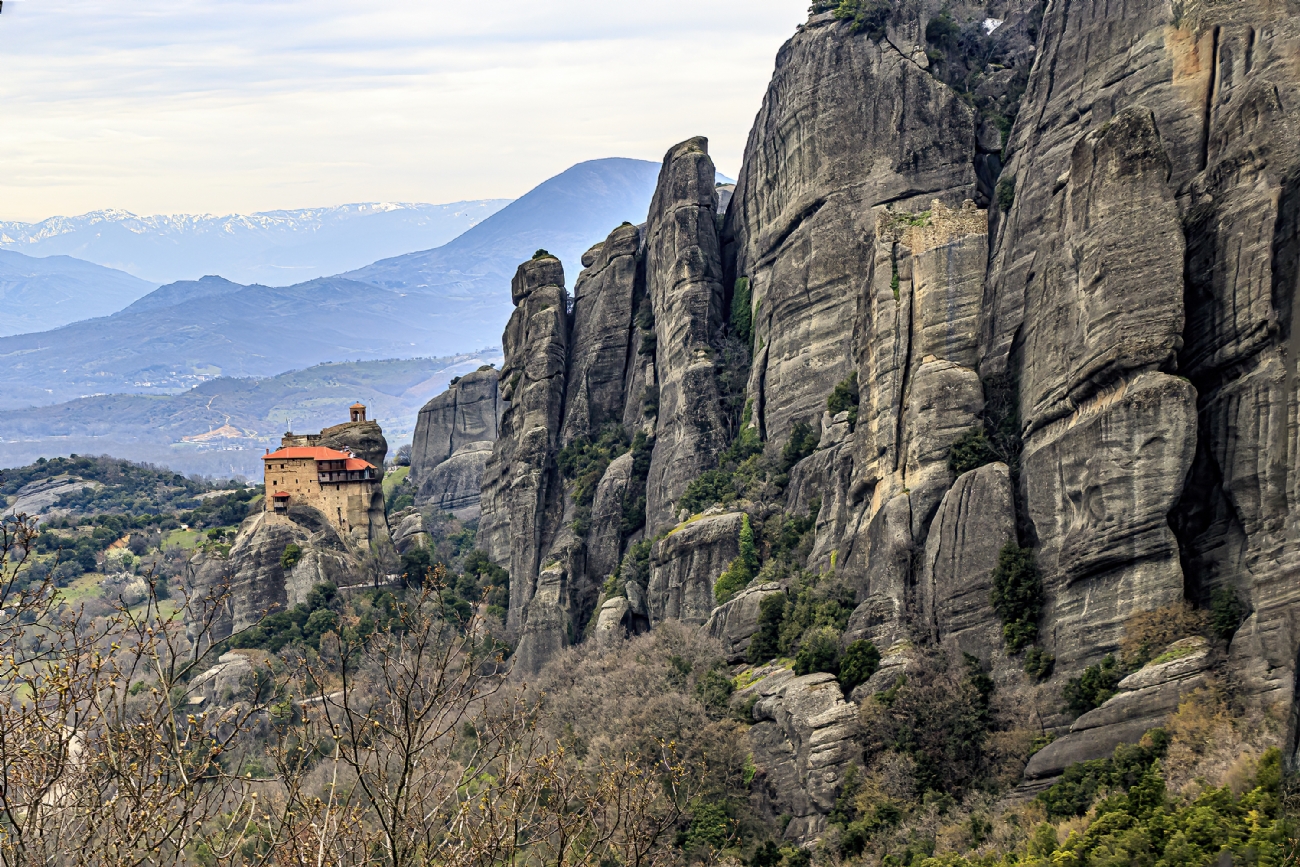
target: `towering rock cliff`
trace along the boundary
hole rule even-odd
[[[1296,690],[1299,433],[1293,306],[1300,274],[1300,143],[1292,119],[1300,103],[1300,29],[1266,5],[1039,3],[848,5],[849,19],[820,5],[782,50],[723,218],[704,139],[692,139],[669,150],[645,227],[622,226],[584,258],[570,315],[556,263],[526,263],[515,283],[516,312],[506,333],[505,420],[485,478],[481,545],[512,574],[511,626],[520,634],[519,666],[532,671],[559,647],[595,634],[603,644],[669,619],[702,624],[740,661],[759,629],[761,599],[794,590],[790,571],[764,570],[739,592],[718,582],[741,555],[742,512],[759,528],[816,510],[797,568],[845,584],[855,606],[840,641],[870,640],[898,667],[917,649],[951,647],[973,655],[1062,738],[1032,769],[1046,780],[1068,761],[1104,755],[1191,682],[1175,672],[1158,702],[1086,717],[1073,733],[1059,697],[1064,683],[1117,650],[1134,616],[1190,603],[1217,616],[1230,675],[1250,706],[1284,714]],[[756,755],[782,767],[809,767],[807,754],[777,756],[768,742],[801,743],[811,730],[798,707],[840,707],[819,679],[812,705],[783,686],[764,689]],[[1043,586],[1028,637],[1009,646],[990,594],[1003,552],[1032,560]],[[788,808],[803,836],[824,825],[827,795],[806,790]],[[1026,674],[1025,648],[1056,663]]]
[[[421,412],[413,472],[422,503],[480,516],[477,546],[511,575],[507,625],[517,673],[534,673],[563,648],[589,639],[602,648],[671,620],[707,631],[732,663],[752,665],[736,683],[751,710],[748,746],[775,816],[789,816],[788,837],[806,842],[822,831],[856,755],[855,706],[945,650],[988,673],[1000,694],[1058,739],[1028,764],[1028,785],[1044,785],[1074,761],[1107,756],[1212,678],[1230,684],[1247,712],[1291,721],[1287,745],[1298,742],[1294,705],[1300,635],[1300,401],[1293,313],[1300,282],[1300,27],[1277,4],[998,0],[992,4],[850,0],[821,4],[781,51],[732,196],[719,196],[705,138],[693,138],[668,150],[645,224],[619,226],[585,255],[570,297],[562,263],[542,251],[516,273],[503,369],[468,375]],[[230,555],[242,595],[230,621],[245,624],[265,602],[286,604],[317,579],[360,567],[352,542],[292,513],[293,526],[247,527]],[[1171,658],[1134,660],[1116,695],[1084,714],[1066,711],[1062,688],[1118,651],[1141,618],[1173,621],[1186,604],[1214,621],[1206,636],[1180,635]],[[796,677],[785,660],[814,640],[881,653],[879,672],[844,687],[827,671]],[[324,432],[362,455],[380,450],[365,429]],[[291,540],[313,550],[288,571],[276,559]],[[1011,601],[997,587],[1010,573],[1028,589]]]
[[[494,443],[498,437],[502,407],[499,392],[498,372],[489,365],[453,381],[449,389],[426,404],[419,414],[412,446],[410,481],[415,487],[415,501],[418,506],[428,505],[466,520],[477,518],[480,511],[482,477]]]

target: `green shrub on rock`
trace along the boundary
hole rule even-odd
[[[300,560],[303,553],[301,548],[297,544],[289,543],[283,551],[280,563],[282,568],[286,571],[292,570]]]
[[[794,670],[796,674],[801,675],[822,672],[833,674],[839,674],[840,660],[839,633],[831,627],[821,627],[806,634],[801,643],[795,658]]]
[[[833,417],[844,411],[849,413],[848,421],[851,430],[855,429],[857,420],[860,398],[857,372],[855,371],[849,377],[837,384],[827,400],[827,408]]]
[[[950,450],[948,463],[950,471],[956,476],[960,476],[968,472],[997,461],[998,458],[983,428],[975,427],[963,434],[953,445]]]
[[[1034,562],[1032,549],[1022,548],[1011,540],[1002,549],[992,576],[991,603],[1004,624],[1004,637],[1008,652],[1016,653],[1032,643],[1037,637],[1043,599],[1042,582]]]
[[[840,662],[838,675],[841,687],[846,697],[858,686],[866,681],[879,670],[881,654],[870,640],[859,640],[850,644],[845,650]]]
[[[1070,679],[1063,688],[1063,694],[1068,710],[1077,715],[1081,715],[1100,706],[1116,694],[1119,682],[1131,672],[1119,663],[1113,655],[1107,655],[1100,664],[1088,667],[1080,676]]]

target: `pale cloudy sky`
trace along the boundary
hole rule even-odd
[[[670,145],[692,135],[707,134],[719,169],[733,175],[780,46],[806,16],[808,0],[652,0],[640,4],[607,0],[421,0],[7,0],[0,15],[0,149],[0,219],[36,220],[114,206],[140,213],[224,213],[386,200],[438,202],[520,195],[537,183],[582,160],[613,155],[659,160]]]

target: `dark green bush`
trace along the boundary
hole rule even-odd
[[[1008,652],[1017,653],[1036,639],[1043,600],[1042,582],[1034,562],[1032,549],[1022,548],[1010,540],[1000,552],[998,564],[992,575],[991,603],[1004,624],[1004,637]]]
[[[787,603],[786,595],[781,592],[764,597],[761,602],[758,629],[751,640],[747,653],[747,660],[754,665],[765,663],[780,655],[780,640],[781,628],[785,618]]]
[[[792,427],[790,438],[782,449],[780,466],[780,472],[787,473],[799,462],[813,453],[816,449],[820,441],[820,430],[815,430],[812,425],[804,421],[796,421]]]
[[[998,458],[983,428],[975,427],[964,433],[953,445],[950,450],[948,463],[950,471],[957,476],[997,461]]]
[[[1224,641],[1229,641],[1247,617],[1249,611],[1234,589],[1229,588],[1219,588],[1212,593],[1210,611],[1211,627],[1216,635]]]
[[[1080,676],[1070,679],[1063,688],[1063,694],[1067,707],[1073,714],[1080,715],[1101,706],[1116,693],[1119,682],[1130,672],[1119,663],[1114,655],[1106,655],[1100,664],[1086,668]]]
[[[723,604],[747,586],[757,574],[759,567],[759,560],[750,518],[747,514],[742,516],[742,524],[739,535],[739,555],[729,566],[715,584],[715,597],[718,604]]]
[[[639,430],[631,443],[632,459],[631,479],[623,496],[622,507],[621,534],[625,538],[645,526],[646,517],[646,488],[654,443],[654,438]]]
[[[1004,212],[1009,210],[1014,203],[1016,190],[1016,179],[1013,177],[1008,177],[1000,180],[996,189],[996,198],[999,208]]]
[[[869,38],[878,41],[886,36],[886,29],[892,10],[890,0],[841,0],[835,11],[835,16],[840,19],[852,21],[854,33],[867,33]]]
[[[555,256],[545,249],[538,249],[532,256],[533,261],[546,258],[556,258]]]
[[[302,556],[302,549],[297,544],[289,543],[285,548],[282,554],[280,562],[282,569],[289,571],[293,569],[300,560]]]
[[[914,663],[894,687],[876,695],[869,706],[872,717],[865,732],[868,757],[889,749],[910,757],[915,761],[913,776],[918,798],[934,791],[956,797],[980,780],[986,769],[984,746],[993,725],[991,702],[994,685],[977,658],[963,653],[960,659],[924,658]]]
[[[845,650],[840,662],[838,676],[843,691],[846,697],[858,686],[866,681],[879,670],[880,654],[875,645],[869,640],[859,640],[850,644]]]
[[[791,584],[789,594],[790,599],[780,629],[780,651],[782,655],[792,655],[799,649],[805,636],[814,630],[827,627],[837,634],[843,632],[856,605],[855,593],[832,573],[820,575],[800,571]]]
[[[850,428],[855,430],[860,399],[857,371],[836,385],[827,401],[827,408],[833,417],[841,412],[848,411]]]
[[[1026,654],[1023,669],[1028,674],[1036,680],[1040,682],[1050,677],[1054,669],[1055,657],[1038,647],[1031,647]]]
[[[752,295],[749,278],[743,277],[736,279],[731,307],[731,327],[736,336],[752,351],[753,341]]]
[[[925,30],[926,41],[930,44],[943,48],[948,48],[954,45],[960,32],[960,27],[948,10],[944,9],[937,15],[930,19]]]
[[[678,504],[678,508],[686,510],[692,514],[696,514],[715,504],[726,504],[734,501],[737,497],[731,473],[721,469],[713,469],[705,472],[690,483]]]
[[[838,674],[840,661],[839,634],[832,628],[823,627],[808,632],[801,642],[795,657],[794,670],[797,675],[804,675],[820,672]]]
[[[1038,799],[1046,808],[1048,819],[1056,821],[1085,815],[1101,792],[1117,789],[1127,791],[1140,782],[1155,762],[1163,758],[1167,750],[1168,738],[1163,729],[1153,729],[1144,737],[1142,745],[1125,744],[1118,747],[1110,758],[1077,763],[1067,768],[1058,782],[1039,795]]]

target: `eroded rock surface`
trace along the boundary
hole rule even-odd
[[[490,450],[498,436],[502,406],[499,395],[499,374],[495,369],[485,366],[454,381],[447,391],[429,401],[420,411],[412,445],[410,479],[416,490],[415,498],[418,505],[430,504],[444,510],[458,513],[458,517],[472,518],[479,503],[479,490],[485,460],[480,453]],[[445,462],[453,461],[458,455],[461,459],[453,469],[440,471]]]

